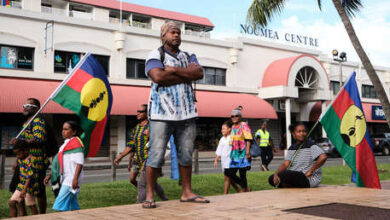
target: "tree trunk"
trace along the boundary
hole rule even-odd
[[[358,55],[374,87],[382,106],[384,112],[386,117],[387,123],[390,128],[390,104],[388,99],[384,88],[375,70],[363,48],[356,34],[351,22],[344,9],[340,1],[341,0],[332,0],[335,7],[344,25],[350,39],[354,48]]]

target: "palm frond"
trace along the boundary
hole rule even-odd
[[[252,4],[248,10],[247,17],[247,23],[252,25],[255,27],[259,25],[264,28],[270,21],[275,14],[280,14],[283,9],[286,2],[286,0],[253,0]]]
[[[321,0],[317,0],[320,11],[322,10],[322,4]]]
[[[348,16],[349,17],[354,17],[356,12],[359,12],[360,8],[363,7],[361,1],[362,0],[340,0],[346,13]]]

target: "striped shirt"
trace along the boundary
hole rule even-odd
[[[129,140],[125,146],[131,148],[135,151],[137,159],[141,166],[143,165],[147,158],[147,146],[146,144],[148,143],[149,137],[148,135],[145,135],[145,131],[150,129],[149,128],[149,123],[148,123],[144,125],[137,124],[131,131],[129,136]]]
[[[40,117],[38,116],[30,123],[21,135],[21,139],[28,140],[32,139],[36,142],[31,146],[30,150],[30,154],[34,156],[36,158],[37,162],[37,167],[38,171],[42,171],[47,169],[50,163],[48,157],[44,154],[43,149],[43,145],[45,142],[47,138],[46,128],[46,124],[44,120]],[[24,122],[23,127],[27,126]]]
[[[322,154],[324,154],[323,150],[312,142],[311,141],[307,141],[298,152],[294,159],[294,155],[297,151],[299,144],[293,144],[288,150],[285,160],[292,161],[292,163],[289,170],[301,172],[305,174],[315,163],[318,157]],[[319,185],[321,181],[322,177],[322,172],[321,167],[312,173],[312,177],[308,178],[310,183],[310,187],[315,187]]]
[[[190,83],[183,83],[169,86],[165,86],[152,82],[150,94],[148,111],[149,119],[152,120],[176,121],[185,120],[197,117],[198,115],[197,109],[195,105],[193,88]],[[146,66],[145,68],[146,74],[149,78],[149,71],[154,68],[158,68],[162,69],[166,66],[186,68],[190,62],[198,63],[195,55],[191,54],[188,59],[185,52],[181,51],[174,55],[165,51],[165,57],[163,61],[161,61],[160,52],[155,48],[149,55],[146,61]]]

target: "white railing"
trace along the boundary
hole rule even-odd
[[[109,23],[119,24],[120,23],[120,19],[118,18],[114,18],[110,17],[109,19]]]
[[[69,11],[69,16],[71,17],[83,19],[92,20],[92,13],[83,12],[77,11]]]
[[[150,29],[151,29],[151,24],[149,23],[135,22],[133,21],[131,26],[139,28]]]
[[[184,34],[187,35],[195,36],[197,37],[210,38],[210,33],[208,32],[201,31],[185,30]]]
[[[16,8],[20,8],[21,10],[22,6],[22,3],[20,2],[12,1],[10,2],[11,6],[11,7]]]
[[[41,11],[42,13],[46,13],[55,15],[66,16],[66,11],[65,9],[55,8],[51,7],[41,6]]]

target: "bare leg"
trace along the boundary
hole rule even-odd
[[[224,178],[224,194],[228,194],[229,192],[229,190],[231,182],[229,177],[225,175]]]
[[[242,192],[242,191],[238,186],[237,184],[230,180],[230,179],[229,177],[230,183],[236,191],[237,192]]]
[[[154,190],[160,170],[159,168],[155,168],[147,166],[146,167],[146,179],[147,177],[146,184],[146,200],[152,202],[150,201],[154,201]]]
[[[37,215],[38,213],[38,211],[36,205],[32,205],[34,206],[29,206],[30,210],[31,210],[31,214],[33,215]]]
[[[17,217],[17,208],[16,206],[17,202],[13,200],[10,200],[9,202],[10,212],[10,216],[13,217]]]
[[[19,216],[27,216],[27,211],[26,213],[25,205],[24,201],[20,202],[19,201],[18,206]]]
[[[136,180],[138,173],[138,171],[134,172],[131,172],[130,175],[130,183],[134,185],[136,188],[137,186],[137,180]]]
[[[46,193],[45,193],[40,197],[38,197],[38,205],[40,214],[44,214],[46,213],[47,203],[46,197]]]
[[[191,183],[192,165],[188,166],[185,166],[179,165],[179,169],[182,179],[182,192],[181,199],[183,200],[187,200],[195,197],[196,196],[192,191]],[[194,200],[200,202],[203,201],[208,201],[207,199],[199,197]]]

